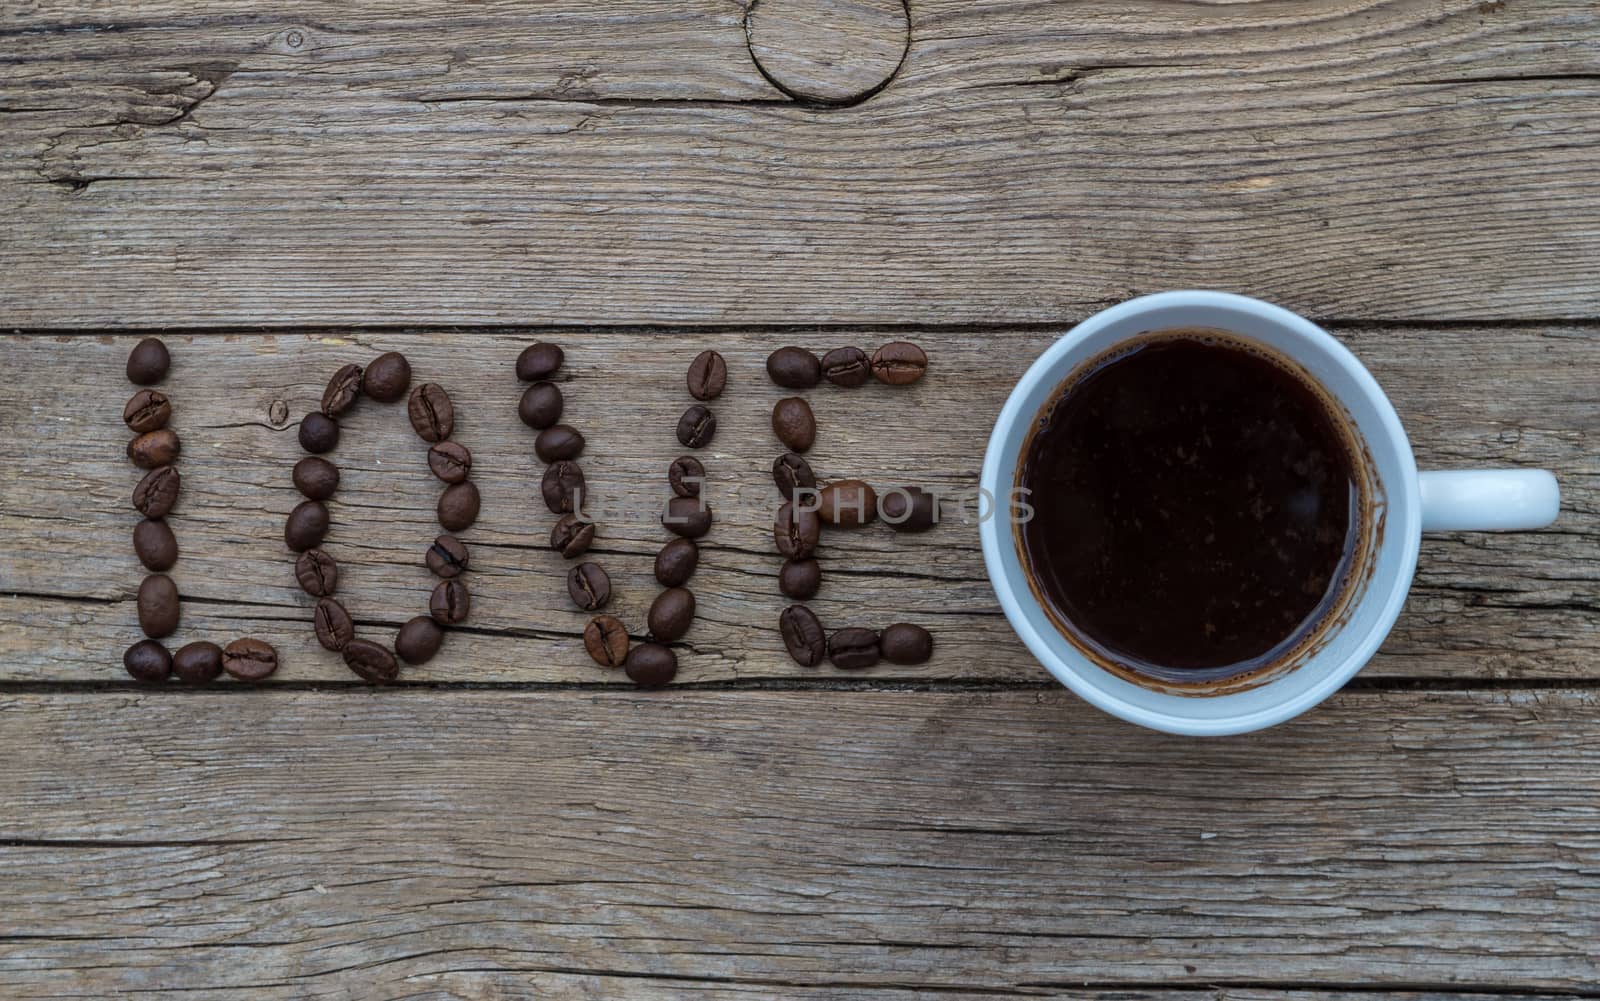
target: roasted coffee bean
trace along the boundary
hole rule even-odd
[[[693,593],[685,587],[673,587],[661,592],[652,603],[647,616],[647,623],[652,639],[661,642],[671,642],[679,639],[687,633],[693,621],[696,605]]]
[[[588,551],[594,540],[596,532],[596,526],[593,522],[581,520],[578,516],[570,513],[561,516],[553,527],[550,539],[551,548],[567,559],[573,559]]]
[[[171,406],[167,397],[159,391],[151,389],[141,389],[128,400],[123,413],[123,418],[128,427],[138,435],[165,428],[171,417]]]
[[[696,543],[686,538],[678,538],[667,543],[659,550],[654,563],[654,573],[658,582],[668,587],[677,587],[683,585],[693,576],[698,564],[699,549]]]
[[[882,345],[874,354],[872,360],[872,373],[879,381],[889,385],[901,386],[916,382],[923,377],[928,366],[928,360],[924,351],[915,344],[903,340]]]
[[[567,588],[572,601],[580,608],[586,611],[594,611],[603,608],[609,601],[611,594],[609,578],[603,568],[597,563],[587,562],[574,567],[569,571],[567,579]]]
[[[355,364],[345,364],[338,369],[328,382],[321,400],[321,411],[329,417],[336,418],[350,410],[358,400],[361,392],[363,376],[362,368]]]
[[[727,369],[725,359],[716,350],[705,350],[696,356],[690,364],[687,375],[687,387],[691,396],[700,401],[710,401],[720,396],[726,387]]]
[[[223,649],[213,642],[198,641],[183,646],[172,655],[172,671],[180,681],[191,684],[203,684],[213,681],[223,673]]]
[[[308,500],[297,505],[287,518],[285,528],[285,542],[289,549],[295,552],[303,552],[320,545],[329,530],[330,522],[328,510],[321,502]]]
[[[134,644],[125,651],[123,658],[124,667],[128,674],[136,680],[144,682],[162,682],[168,680],[172,667],[172,658],[168,650],[160,643],[146,638]]]
[[[272,675],[278,669],[277,651],[269,644],[256,638],[240,638],[229,643],[223,650],[223,668],[229,675],[242,682],[259,682]]]
[[[424,383],[414,389],[408,401],[408,417],[417,435],[425,442],[437,442],[450,438],[454,428],[454,408],[449,396],[442,387],[434,383]]]
[[[443,580],[435,587],[430,597],[429,613],[434,620],[442,625],[458,625],[466,621],[470,611],[470,593],[464,583],[458,579]]]
[[[563,460],[550,464],[546,469],[541,482],[541,493],[549,511],[558,514],[576,512],[581,509],[585,491],[585,479],[581,468],[576,462]]]
[[[674,496],[668,502],[662,518],[662,525],[675,534],[688,539],[697,539],[708,533],[713,522],[713,511],[699,498],[678,497]]]
[[[815,550],[821,535],[821,522],[816,512],[797,505],[793,502],[786,502],[779,508],[774,525],[774,541],[779,552],[788,559],[803,559],[809,557]]]
[[[167,375],[170,365],[170,354],[162,341],[155,338],[147,338],[140,341],[131,351],[126,362],[126,376],[133,383],[146,386],[157,384]]]
[[[313,548],[304,552],[297,558],[295,566],[295,575],[300,587],[309,595],[316,597],[326,597],[336,593],[338,581],[338,565],[332,557],[320,548]]]
[[[363,392],[372,399],[384,403],[392,403],[404,397],[410,385],[411,368],[407,359],[399,352],[389,352],[381,355],[368,364],[362,376],[361,385]]]
[[[353,639],[343,648],[342,655],[346,666],[365,681],[377,684],[393,682],[398,677],[399,665],[393,653],[383,646],[368,640]]]
[[[667,685],[675,678],[677,671],[676,655],[668,648],[658,643],[648,642],[636,646],[628,653],[625,663],[625,671],[630,680],[642,688],[658,688]]]
[[[469,568],[469,554],[466,546],[452,535],[442,534],[435,539],[426,554],[425,561],[427,568],[440,579],[453,579]]]
[[[804,389],[815,387],[821,379],[821,364],[813,353],[800,347],[785,346],[772,353],[765,364],[771,381],[782,387]]]
[[[794,605],[787,608],[780,614],[779,623],[780,633],[788,653],[797,664],[806,667],[815,667],[821,663],[827,652],[827,639],[822,626],[816,615],[808,608],[802,605]]]
[[[931,528],[938,522],[938,508],[937,497],[917,487],[904,487],[890,490],[880,498],[879,507],[882,518],[893,529],[904,532],[921,532]]]
[[[469,528],[477,520],[481,506],[481,498],[477,487],[469,480],[447,487],[439,497],[436,510],[438,523],[448,532],[458,532]]]
[[[302,419],[298,431],[299,444],[307,452],[314,454],[324,454],[333,450],[338,444],[340,437],[340,428],[336,420],[319,412],[310,412]]]
[[[869,629],[851,627],[838,630],[828,639],[828,658],[834,666],[841,669],[860,669],[874,666],[880,659],[880,641],[877,633]]]
[[[169,465],[157,468],[147,473],[136,486],[133,495],[133,505],[139,512],[152,519],[164,518],[174,507],[180,491],[181,477],[175,467]]]
[[[170,635],[177,629],[180,619],[180,600],[178,591],[172,579],[164,574],[153,574],[144,578],[138,590],[136,606],[139,623],[146,636],[152,639],[159,639]]]
[[[151,470],[172,464],[180,455],[181,445],[178,436],[169,428],[163,428],[140,435],[130,441],[127,447],[127,456],[139,468]]]
[[[298,461],[293,469],[292,478],[295,486],[307,498],[313,500],[326,500],[332,497],[336,491],[340,480],[339,470],[331,461],[317,456],[307,456]]]
[[[819,591],[821,580],[820,564],[813,558],[796,559],[786,560],[779,573],[779,589],[785,596],[798,601],[810,600]]]
[[[821,363],[823,373],[829,382],[843,387],[854,388],[865,384],[872,376],[870,360],[864,351],[852,346],[833,349],[823,356]]]
[[[564,406],[563,397],[558,387],[553,383],[541,381],[534,384],[525,391],[519,404],[519,417],[529,428],[542,429],[555,425],[560,419]]]
[[[697,459],[691,456],[683,456],[674,460],[670,465],[668,471],[669,484],[674,494],[679,497],[693,498],[700,496],[705,477],[704,465]]]
[[[171,569],[176,562],[179,552],[177,542],[172,530],[165,521],[146,519],[136,525],[133,537],[134,550],[141,563],[150,571],[161,572]]]
[[[705,406],[697,404],[687,409],[679,419],[676,430],[678,441],[686,447],[697,449],[704,447],[710,443],[714,436],[717,428],[716,416]]]
[[[354,637],[354,628],[352,620],[344,606],[335,599],[326,597],[319,600],[314,610],[313,624],[318,641],[325,649],[335,652],[341,652]]]
[[[626,660],[630,644],[628,632],[622,622],[613,616],[602,615],[594,618],[586,625],[584,632],[584,646],[590,657],[602,667],[615,668],[622,667]]]
[[[421,665],[432,659],[441,648],[444,632],[428,615],[413,617],[398,630],[395,645],[395,651],[400,659],[413,666]]]
[[[787,500],[793,500],[797,488],[802,489],[811,489],[816,487],[817,481],[813,471],[804,458],[794,452],[788,452],[779,456],[773,463],[772,474],[774,482],[781,495]]]
[[[561,368],[564,360],[564,354],[561,348],[555,344],[536,342],[523,349],[515,364],[517,378],[522,381],[532,382],[547,378]]]
[[[773,432],[784,445],[793,452],[802,453],[809,450],[816,440],[816,422],[811,407],[803,398],[789,397],[778,401],[772,412],[771,423]]]
[[[472,464],[472,456],[468,449],[454,441],[441,441],[431,446],[428,455],[428,462],[430,469],[437,478],[447,484],[460,484],[468,478]]]
[[[883,630],[880,639],[880,648],[884,659],[893,664],[904,665],[920,664],[930,660],[934,641],[928,631],[916,625],[905,623],[896,623]]]
[[[585,441],[583,435],[571,426],[563,424],[555,424],[541,431],[535,439],[535,453],[541,461],[548,463],[579,458],[584,449]]]
[[[873,487],[861,480],[840,480],[824,486],[818,493],[818,514],[826,524],[844,528],[859,527],[874,520],[877,515],[877,497]]]

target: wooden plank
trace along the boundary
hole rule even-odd
[[[657,6],[566,5],[577,40],[569,53],[553,18],[522,23],[514,10],[459,26],[436,6],[387,35],[389,4],[368,0],[349,27],[324,5],[305,6],[335,20],[331,42],[292,16],[232,25],[233,10],[216,2],[159,7],[137,25],[99,33],[61,13],[23,15],[13,43],[24,48],[0,123],[0,199],[7,207],[0,323],[30,327],[283,323],[1056,322],[1141,290],[1207,285],[1255,293],[1322,317],[1434,320],[1600,316],[1599,254],[1600,14],[1587,0],[1463,3],[1174,5],[1163,2],[913,3],[908,59],[889,87],[860,105],[829,109],[789,102],[763,79],[742,41],[736,4],[698,5],[663,43]],[[450,63],[489,37],[488,56]]]
[[[183,503],[172,518],[183,555],[174,575],[187,599],[182,640],[260,634],[280,649],[285,680],[355,682],[337,658],[317,648],[281,535],[284,516],[299,500],[288,475],[299,454],[295,426],[339,364],[398,348],[413,360],[417,379],[442,382],[459,405],[458,438],[472,449],[485,512],[471,532],[473,612],[469,630],[452,636],[440,658],[406,676],[429,682],[625,682],[590,663],[578,638],[588,617],[568,604],[564,562],[545,547],[553,518],[538,499],[533,434],[517,421],[513,361],[532,333],[330,333],[169,337],[176,365],[166,384],[185,445]],[[1555,469],[1565,488],[1564,515],[1553,529],[1536,533],[1429,537],[1411,604],[1371,675],[1470,678],[1600,677],[1600,465],[1588,444],[1600,428],[1600,387],[1593,382],[1600,336],[1589,328],[1380,328],[1339,330],[1395,398],[1424,466],[1523,465]],[[683,681],[820,677],[791,664],[776,634],[778,556],[773,552],[770,407],[783,392],[766,380],[764,356],[783,343],[874,346],[900,334],[875,330],[768,333],[731,330],[660,336],[647,332],[542,332],[567,346],[567,418],[589,438],[583,461],[596,499],[615,506],[596,550],[619,592],[613,610],[639,631],[655,590],[650,560],[667,535],[657,522],[667,464],[682,451],[671,430],[689,402],[682,375],[695,352],[716,345],[730,360],[730,390],[715,404],[721,430],[704,456],[718,520],[695,583],[701,614],[682,651]],[[0,678],[36,681],[119,680],[121,651],[138,637],[132,597],[143,573],[131,552],[133,468],[123,456],[124,360],[133,338],[19,336],[0,341],[9,368],[28,374],[0,397],[0,531],[10,542],[0,554]],[[883,488],[912,483],[972,494],[990,427],[1012,383],[1055,335],[1053,330],[934,331],[916,334],[933,357],[929,377],[910,389],[822,387],[811,394],[823,429],[810,458],[823,478],[864,477]],[[871,678],[1045,680],[999,613],[984,573],[976,529],[953,508],[937,531],[902,537],[881,526],[824,540],[824,589],[813,605],[829,625],[922,622],[937,634],[937,657],[923,668],[877,667]],[[436,486],[401,408],[365,404],[348,418],[336,458],[346,471],[328,548],[342,562],[341,594],[366,628],[384,636],[424,609],[432,580],[419,561],[433,535]]]
[[[1221,997],[1260,997],[1273,984],[1370,990],[1592,992],[1600,971],[1592,945],[1600,913],[1600,745],[1586,735],[1600,702],[1595,692],[1344,694],[1310,717],[1253,737],[1202,742],[1132,730],[1060,692],[886,693],[266,692],[234,697],[215,691],[184,696],[137,693],[12,694],[0,698],[7,768],[0,770],[0,864],[7,900],[0,978],[6,997],[34,998],[187,988],[214,998],[527,997],[543,984],[563,996],[758,994],[807,997],[933,995],[1104,997],[1084,985],[1227,986]]]

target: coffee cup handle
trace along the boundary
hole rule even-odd
[[[1553,474],[1545,470],[1515,469],[1452,470],[1419,472],[1423,531],[1502,531],[1536,529],[1552,524],[1559,512],[1560,496],[1558,484]]]

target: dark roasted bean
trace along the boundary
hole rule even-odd
[[[584,644],[586,651],[593,660],[602,667],[615,668],[622,667],[626,660],[630,644],[628,632],[621,621],[611,615],[603,615],[593,618],[586,626],[584,632]]]
[[[860,669],[874,666],[881,659],[878,633],[868,629],[852,627],[838,630],[828,640],[828,658],[834,666],[843,669]]]
[[[198,641],[183,646],[172,655],[172,672],[180,681],[191,684],[203,684],[215,680],[223,673],[223,649],[214,642]]]
[[[872,360],[872,373],[879,381],[891,385],[900,386],[916,382],[923,377],[928,366],[928,360],[924,351],[916,345],[905,341],[898,341],[883,345],[874,354]]]
[[[816,512],[797,505],[793,502],[786,502],[779,508],[774,525],[774,541],[779,552],[788,559],[804,559],[814,552],[819,541],[821,532],[821,522]]]
[[[880,648],[884,659],[894,664],[903,665],[922,664],[930,659],[933,647],[933,637],[922,627],[906,623],[896,623],[883,630],[880,639]]]
[[[870,361],[865,352],[858,348],[852,346],[833,349],[823,356],[821,363],[823,373],[829,382],[843,387],[852,388],[861,386],[872,377]]]
[[[659,550],[654,563],[655,578],[666,587],[682,586],[692,577],[697,567],[699,552],[697,544],[686,538],[678,538],[667,543]]]
[[[167,425],[171,416],[171,406],[167,397],[159,391],[151,389],[141,389],[128,400],[124,408],[123,418],[128,427],[138,435],[161,429]]]
[[[559,514],[580,511],[584,500],[585,480],[581,467],[575,462],[563,460],[550,464],[546,469],[541,482],[541,495],[551,513]]]
[[[567,586],[570,598],[579,608],[588,611],[595,611],[604,607],[610,599],[611,589],[608,575],[598,563],[588,562],[573,567],[569,572],[567,578]]]
[[[408,417],[416,433],[423,441],[431,443],[439,442],[449,438],[454,431],[454,410],[452,401],[445,390],[436,383],[425,383],[416,387],[411,393],[407,407]]]
[[[332,557],[320,548],[312,548],[300,554],[295,563],[295,576],[300,587],[309,595],[316,597],[330,596],[336,593],[338,581],[338,565]]]
[[[584,449],[585,441],[583,435],[571,426],[563,424],[555,424],[541,431],[535,439],[535,453],[541,461],[548,463],[579,458]]]
[[[704,483],[705,471],[703,464],[697,459],[691,456],[683,456],[676,459],[669,465],[668,474],[669,485],[676,496],[690,498],[699,497]]]
[[[157,519],[165,517],[174,507],[180,491],[181,477],[175,467],[168,465],[153,469],[144,476],[133,492],[133,506],[148,518]]]
[[[426,554],[425,561],[427,568],[440,579],[449,579],[457,577],[469,567],[469,554],[466,546],[452,535],[442,534],[435,539]]]
[[[709,531],[713,522],[713,511],[701,498],[678,497],[674,496],[668,502],[662,517],[662,524],[670,531],[684,538],[695,539],[702,537]]]
[[[438,582],[429,599],[429,615],[441,625],[458,625],[466,621],[470,612],[470,593],[465,584],[459,579],[449,579]]]
[[[468,478],[472,465],[472,456],[467,448],[453,441],[440,441],[429,448],[428,461],[430,469],[439,480],[447,484],[460,484]]]
[[[550,539],[551,548],[567,559],[573,559],[588,551],[594,540],[596,532],[596,526],[593,522],[581,520],[578,516],[570,513],[561,516],[553,527]]]
[[[231,676],[242,682],[259,682],[270,676],[277,670],[278,662],[275,649],[264,641],[253,638],[240,638],[229,643],[223,650],[223,668]]]
[[[564,354],[561,348],[555,344],[536,342],[523,349],[515,364],[517,378],[522,381],[532,382],[544,379],[559,370],[564,360]]]
[[[321,411],[329,417],[337,418],[352,408],[359,398],[362,386],[363,372],[361,366],[354,364],[345,364],[338,369],[328,382],[321,400]]]
[[[648,642],[633,647],[626,658],[625,669],[627,676],[638,686],[644,688],[658,688],[667,685],[675,678],[677,671],[676,656],[670,649],[660,644]]]
[[[725,390],[727,375],[727,365],[722,355],[714,350],[705,350],[696,356],[690,364],[687,375],[687,385],[690,395],[698,400],[709,401],[718,397]]]
[[[938,521],[938,504],[936,496],[917,487],[905,487],[888,490],[880,499],[879,508],[882,519],[895,530],[905,532],[921,532],[932,528]]]
[[[437,521],[448,532],[458,532],[469,528],[477,520],[481,506],[481,498],[477,487],[469,480],[447,487],[440,496],[436,507]]]
[[[779,573],[779,589],[785,596],[798,601],[805,601],[813,598],[820,588],[821,578],[820,564],[813,558],[805,558],[797,560],[786,560]]]
[[[809,450],[816,440],[816,422],[811,407],[803,398],[789,397],[778,401],[772,412],[771,423],[773,432],[784,445],[793,452],[802,453]]]
[[[827,639],[820,622],[810,609],[802,605],[788,606],[779,616],[780,633],[788,653],[797,664],[806,667],[815,667],[821,663],[827,653]]]
[[[298,431],[298,440],[304,450],[313,454],[324,454],[336,448],[340,438],[340,427],[336,420],[319,412],[310,412],[302,419]]]
[[[661,592],[652,603],[647,616],[648,628],[653,639],[660,642],[671,642],[679,639],[687,633],[693,621],[696,605],[693,593],[685,587],[673,587]]]
[[[131,350],[126,363],[126,376],[133,384],[149,386],[159,383],[167,374],[170,367],[170,354],[163,342],[155,338],[144,338]]]
[[[318,641],[324,648],[334,652],[341,652],[355,636],[353,623],[347,611],[341,603],[335,599],[326,597],[319,600],[314,610],[313,624]]]
[[[676,430],[677,439],[685,447],[696,449],[703,448],[711,442],[717,429],[717,421],[715,415],[705,406],[697,404],[687,409],[680,418]]]
[[[785,346],[772,353],[766,361],[767,372],[774,383],[787,388],[805,389],[815,387],[821,379],[821,363],[811,351],[795,346]]]
[[[811,468],[804,458],[794,452],[786,452],[778,457],[773,463],[772,474],[774,482],[781,495],[787,500],[793,500],[797,488],[802,489],[813,489],[818,482]]]
[[[168,680],[172,667],[172,658],[167,649],[160,643],[146,638],[130,646],[125,652],[123,658],[124,667],[128,674],[136,680],[144,682],[162,682]]]
[[[180,441],[176,433],[169,428],[164,428],[139,435],[130,441],[127,447],[127,456],[139,468],[151,470],[172,464],[179,456],[181,449]]]
[[[361,388],[369,398],[384,403],[392,403],[404,397],[410,385],[411,369],[408,360],[399,352],[389,352],[381,355],[368,364],[362,376]]]
[[[440,649],[443,638],[443,632],[430,616],[422,615],[408,620],[397,633],[395,648],[397,655],[408,664],[415,666],[423,664],[432,659]]]
[[[385,647],[368,640],[354,639],[347,643],[342,652],[346,666],[365,681],[379,684],[393,682],[398,677],[399,665],[393,653]]]
[[[150,571],[161,572],[171,569],[176,562],[179,554],[177,542],[172,530],[165,521],[146,519],[136,525],[133,536],[134,550],[141,563]]]
[[[141,629],[150,639],[160,639],[170,635],[177,629],[180,619],[180,600],[178,591],[172,579],[164,574],[153,574],[144,578],[138,590],[136,606]]]
[[[534,384],[525,391],[519,404],[519,417],[529,428],[542,429],[555,425],[560,419],[564,405],[563,397],[558,387],[553,383],[541,381]]]
[[[843,528],[861,527],[877,517],[877,496],[870,485],[860,480],[839,480],[824,486],[818,493],[818,514],[824,523]]]
[[[307,456],[298,461],[293,469],[292,478],[297,489],[307,498],[313,500],[326,500],[332,497],[336,491],[340,480],[339,470],[332,462],[319,456]]]
[[[321,502],[308,500],[301,503],[294,508],[286,520],[285,531],[285,542],[289,549],[295,552],[303,552],[321,544],[329,529],[330,521],[327,508]]]

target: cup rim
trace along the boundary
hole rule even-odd
[[[1011,626],[1042,666],[1061,683],[1096,707],[1125,720],[1160,731],[1193,736],[1219,736],[1263,729],[1294,717],[1325,700],[1365,666],[1392,629],[1410,589],[1420,547],[1420,491],[1414,457],[1408,439],[1388,397],[1360,361],[1332,335],[1306,318],[1275,304],[1233,293],[1203,290],[1182,290],[1152,294],[1128,300],[1091,315],[1051,343],[1018,380],[1003,406],[987,444],[979,484],[993,498],[996,515],[980,522],[980,539],[989,581]],[[1385,582],[1372,581],[1360,603],[1382,602],[1380,613],[1342,661],[1325,670],[1321,678],[1300,692],[1255,710],[1222,717],[1200,717],[1133,704],[1084,677],[1086,672],[1109,673],[1085,657],[1080,665],[1061,658],[1024,613],[1024,604],[1037,605],[1032,593],[1018,596],[1007,574],[1007,559],[1018,560],[1007,520],[999,516],[1000,498],[1008,496],[1015,470],[1003,468],[1005,440],[1017,423],[1030,421],[1035,414],[1025,411],[1025,399],[1037,383],[1054,378],[1053,373],[1081,341],[1110,325],[1150,311],[1177,307],[1204,308],[1249,314],[1320,343],[1356,383],[1401,462],[1403,483],[1389,484],[1386,532],[1398,535],[1399,569]],[[1202,696],[1161,695],[1175,706]],[[1294,673],[1313,668],[1307,663]]]

